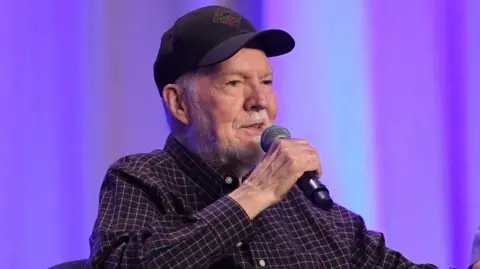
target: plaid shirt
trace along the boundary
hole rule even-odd
[[[438,268],[432,265],[415,265],[400,254],[387,248],[382,234],[367,230],[361,217],[336,204],[327,212],[317,208],[303,195],[302,191],[295,186],[280,203],[265,210],[252,221],[238,204],[226,195],[238,187],[240,181],[231,175],[217,171],[178,143],[171,135],[167,141],[164,149],[147,154],[138,154],[127,156],[115,162],[109,169],[101,188],[99,212],[90,240],[91,252],[88,268],[166,268],[170,269],[207,268],[346,268]]]
[[[471,263],[472,265],[477,262],[480,262],[480,226],[479,226],[474,236],[474,240],[472,250],[471,259]]]

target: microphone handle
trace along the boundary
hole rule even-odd
[[[318,176],[313,172],[306,172],[297,180],[297,184],[304,193],[304,194],[309,200],[322,209],[326,211],[331,209],[333,205],[333,201],[330,196],[329,192],[325,185],[321,183]]]

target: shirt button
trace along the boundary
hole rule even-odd
[[[263,267],[264,266],[266,265],[265,261],[263,259],[259,261],[259,265]]]
[[[232,183],[233,179],[230,177],[226,177],[225,179],[225,183],[230,184]]]
[[[241,247],[243,243],[242,242],[238,242],[236,245],[236,247]]]

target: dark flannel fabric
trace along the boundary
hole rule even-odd
[[[480,225],[475,233],[473,245],[472,249],[471,260],[471,265],[472,265],[477,262],[480,262]]]
[[[99,212],[90,240],[91,252],[88,268],[156,268],[181,269],[196,268],[312,268],[347,268],[438,268],[432,265],[414,265],[399,253],[387,248],[382,234],[367,230],[361,217],[336,204],[328,213],[317,208],[305,198],[301,190],[295,186],[280,203],[265,210],[252,221],[238,204],[226,195],[239,186],[239,180],[232,176],[215,170],[181,145],[170,135],[164,149],[147,154],[130,155],[115,162],[109,169],[101,188]]]

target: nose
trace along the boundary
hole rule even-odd
[[[253,88],[252,88],[246,100],[245,105],[245,110],[248,111],[259,111],[267,109],[268,103],[268,99],[264,89],[263,90],[261,86],[257,86]]]

